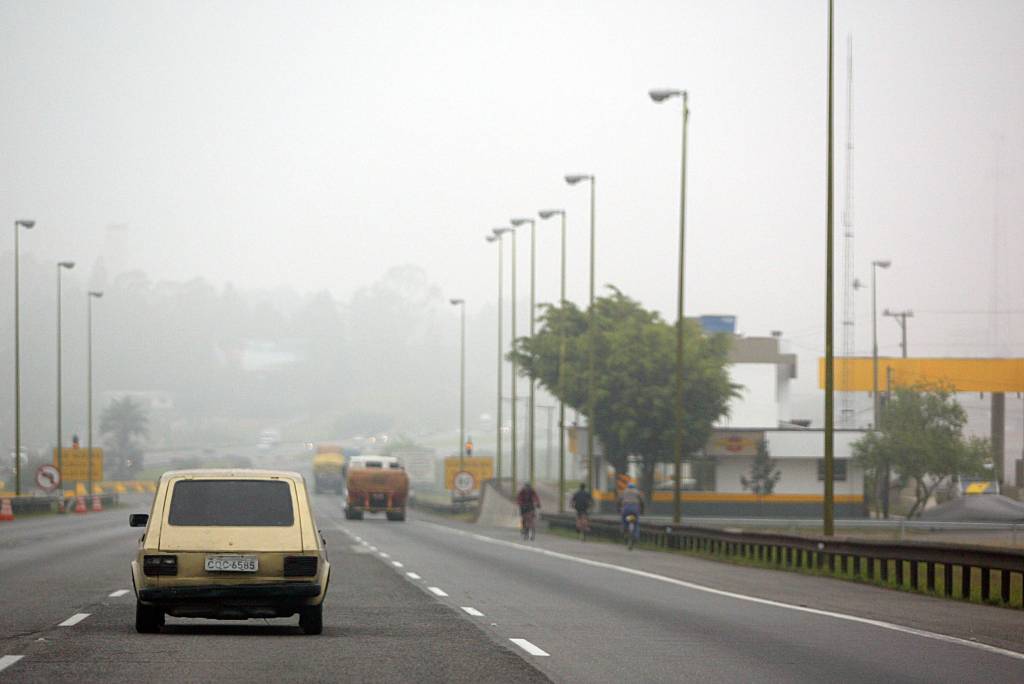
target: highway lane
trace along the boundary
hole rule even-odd
[[[326,518],[319,521],[329,545],[333,576],[326,602],[324,635],[305,636],[294,619],[229,622],[169,618],[163,634],[141,635],[134,632],[134,603],[128,564],[140,531],[127,526],[127,508],[98,514],[27,519],[0,526],[0,680],[21,682],[106,681],[203,681],[232,682],[291,681],[367,681],[539,682],[548,680],[509,645],[497,644],[467,618],[400,576],[381,572],[380,560],[356,546]]]
[[[538,667],[555,681],[732,681],[758,679],[780,681],[866,680],[871,681],[1021,681],[1024,677],[1024,659],[911,632],[917,622],[943,625],[954,635],[972,623],[1003,637],[1001,644],[1024,652],[1019,612],[972,606],[866,586],[648,552],[629,552],[619,547],[542,535],[532,544],[519,544],[514,530],[483,530],[413,516],[405,525],[374,518],[344,522],[321,505],[321,517],[331,515],[396,574],[416,573],[411,582],[427,592],[434,586],[447,595],[438,598],[456,610],[469,606],[483,615],[472,618],[501,644],[522,637],[550,655],[534,658]],[[738,597],[674,583],[670,573],[631,574],[618,568],[667,567],[687,567],[687,575],[707,580]],[[836,615],[794,609],[770,603],[788,597],[798,609],[802,602],[816,608],[816,597],[829,597],[820,608]],[[853,620],[862,602],[866,619],[892,621],[892,628]],[[743,597],[770,599],[763,603]]]

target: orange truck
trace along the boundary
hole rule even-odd
[[[390,521],[404,521],[409,487],[409,477],[396,456],[353,456],[348,463],[347,470],[345,518],[351,520],[361,520],[365,512],[374,513],[384,512]]]

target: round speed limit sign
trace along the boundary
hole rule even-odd
[[[55,466],[48,464],[40,465],[36,472],[35,480],[40,489],[49,492],[55,490],[60,483],[60,476],[59,472]]]
[[[463,495],[471,493],[476,487],[475,479],[471,472],[461,471],[455,474],[453,482],[456,492]]]

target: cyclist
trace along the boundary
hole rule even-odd
[[[642,494],[636,487],[634,483],[630,482],[627,487],[621,494],[618,501],[618,507],[621,514],[624,535],[628,533],[629,529],[628,516],[633,515],[636,519],[633,531],[633,541],[639,540],[639,517],[644,509],[644,499]]]
[[[534,539],[536,527],[535,523],[536,517],[536,510],[541,506],[539,497],[537,493],[532,487],[530,483],[526,482],[517,494],[516,502],[519,508],[522,528],[521,528],[523,540]]]
[[[571,506],[576,512],[576,528],[580,536],[581,541],[585,539],[585,534],[590,531],[590,524],[588,512],[593,502],[593,498],[591,494],[587,492],[585,483],[581,483],[577,492],[574,493],[571,499]]]

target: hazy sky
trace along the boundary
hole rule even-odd
[[[495,299],[495,248],[482,239],[490,228],[549,205],[569,210],[571,298],[586,294],[587,190],[561,181],[567,171],[597,174],[598,277],[672,317],[675,305],[679,145],[678,101],[657,107],[645,95],[650,86],[687,88],[691,94],[686,306],[691,313],[734,313],[748,335],[782,329],[803,356],[801,385],[813,387],[813,358],[822,350],[824,219],[826,1],[584,2],[22,2],[0,1],[0,205],[9,220],[26,215],[40,222],[21,244],[38,259],[74,258],[88,266],[101,252],[113,268],[143,267],[154,278],[202,277],[247,287],[327,288],[342,298],[399,263],[420,263],[449,296],[464,296],[472,309]],[[1023,192],[1024,3],[1016,1],[840,1],[836,3],[837,216],[843,205],[846,35],[854,37],[856,249],[859,277],[868,279],[870,258],[891,258],[895,265],[880,276],[879,307],[912,308],[911,352],[926,355],[1024,354]],[[557,223],[538,225],[538,300],[551,300],[557,293]],[[863,289],[858,296],[858,350],[868,350],[870,298]],[[882,352],[897,354],[897,326],[880,320]],[[519,240],[521,297],[526,297],[528,238]],[[1018,312],[991,318],[980,313],[994,305]],[[841,277],[841,232],[837,223],[837,277]]]

